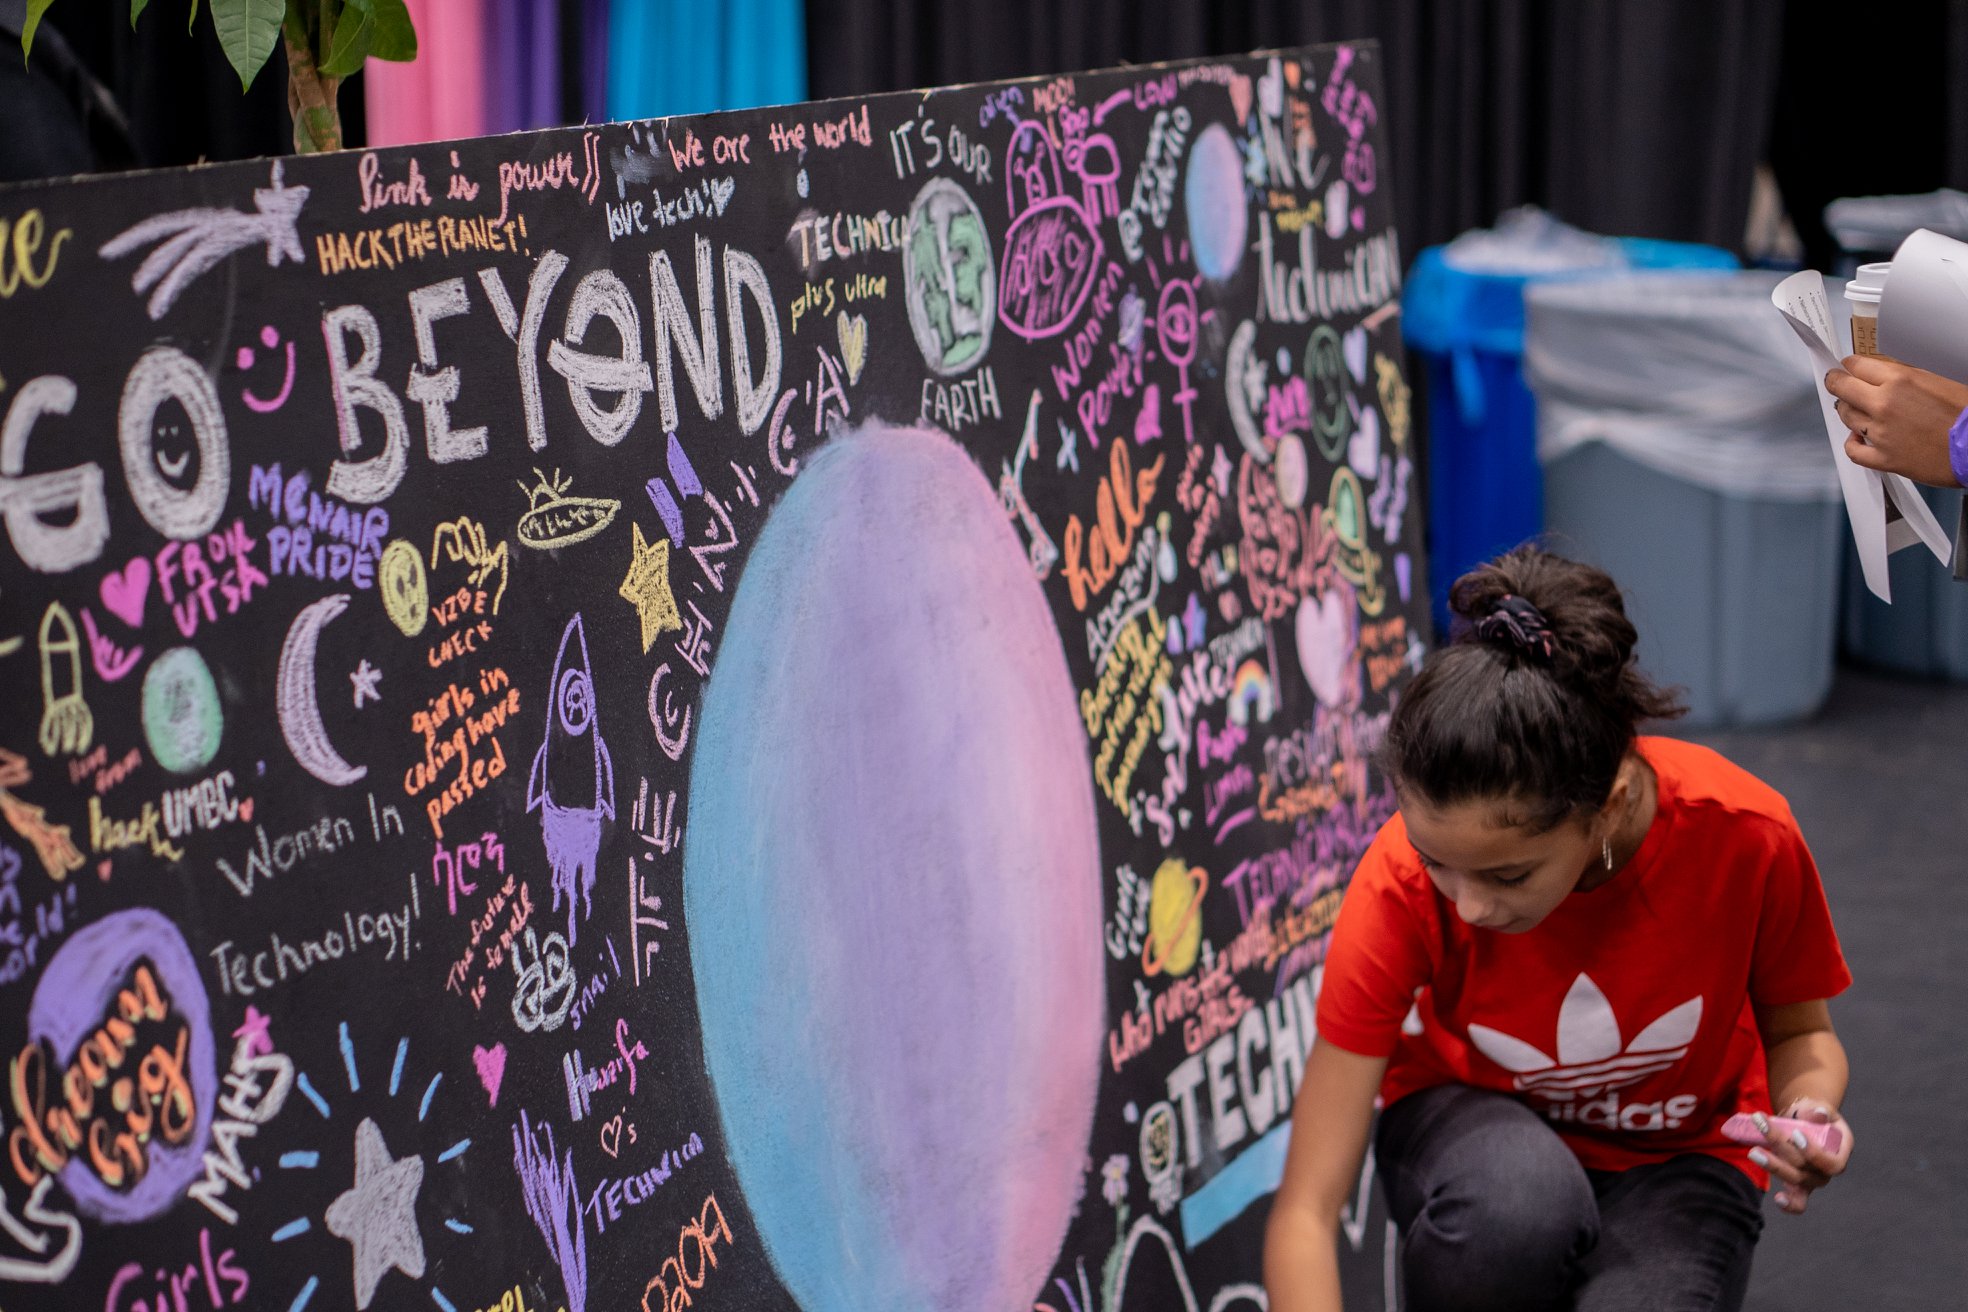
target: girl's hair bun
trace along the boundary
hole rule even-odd
[[[1680,714],[1679,703],[1639,671],[1633,662],[1638,633],[1627,615],[1619,588],[1603,570],[1525,545],[1463,575],[1451,588],[1450,608],[1464,623],[1452,626],[1455,642],[1479,641],[1504,651],[1529,656],[1513,643],[1487,636],[1508,628],[1489,618],[1511,610],[1511,599],[1522,598],[1542,618],[1549,634],[1548,665],[1553,676],[1632,723]]]
[[[1382,758],[1398,783],[1440,804],[1503,796],[1532,808],[1531,824],[1544,827],[1603,803],[1640,722],[1677,716],[1684,710],[1672,692],[1655,685],[1634,663],[1637,634],[1614,581],[1604,571],[1527,545],[1463,574],[1450,590],[1452,644],[1432,655],[1396,706]]]

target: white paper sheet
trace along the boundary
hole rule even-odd
[[[1968,380],[1968,244],[1922,228],[1906,238],[1896,254],[1880,301],[1879,350],[1901,361],[1957,380]]]
[[[1958,380],[1968,380],[1968,243],[1925,229],[1916,230],[1901,244],[1881,298],[1879,333],[1880,351],[1904,362]],[[1965,505],[1956,539],[1955,577],[1968,579],[1968,509]],[[1944,534],[1937,526],[1930,537],[1925,517],[1912,525],[1945,563],[1948,558]],[[1908,496],[1916,495],[1910,486],[1905,491]],[[1895,505],[1903,500],[1896,490]]]
[[[1917,489],[1900,475],[1883,475],[1852,463],[1843,449],[1849,431],[1835,410],[1835,399],[1822,387],[1823,376],[1842,364],[1822,274],[1806,269],[1787,278],[1772,291],[1772,300],[1808,350],[1817,369],[1817,394],[1866,585],[1881,600],[1891,602],[1887,558],[1893,552],[1916,543],[1928,546],[1945,566],[1949,559],[1950,541]],[[1901,517],[1889,525],[1886,506],[1889,495]],[[1968,302],[1964,302],[1962,328],[1968,336]]]

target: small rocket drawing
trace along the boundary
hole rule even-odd
[[[541,810],[544,843],[552,874],[553,909],[558,910],[564,893],[568,903],[568,945],[576,943],[576,876],[583,919],[591,913],[602,818],[615,819],[613,763],[601,732],[582,617],[576,612],[563,631],[553,670],[545,737],[530,766],[526,810]]]

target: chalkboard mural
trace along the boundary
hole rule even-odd
[[[1344,46],[779,109],[15,188],[0,197],[0,990],[4,990],[0,1305],[114,1312],[249,1309],[1220,1309],[1264,1305],[1258,1250],[1312,1026],[1313,988],[1343,885],[1394,799],[1369,759],[1424,639],[1413,433],[1373,46]],[[1384,1223],[1364,1198],[1347,1217],[1351,1296],[1381,1306]]]

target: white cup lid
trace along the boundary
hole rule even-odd
[[[1847,300],[1864,303],[1878,303],[1887,277],[1893,264],[1889,261],[1860,265],[1855,278],[1847,282],[1844,293]]]

